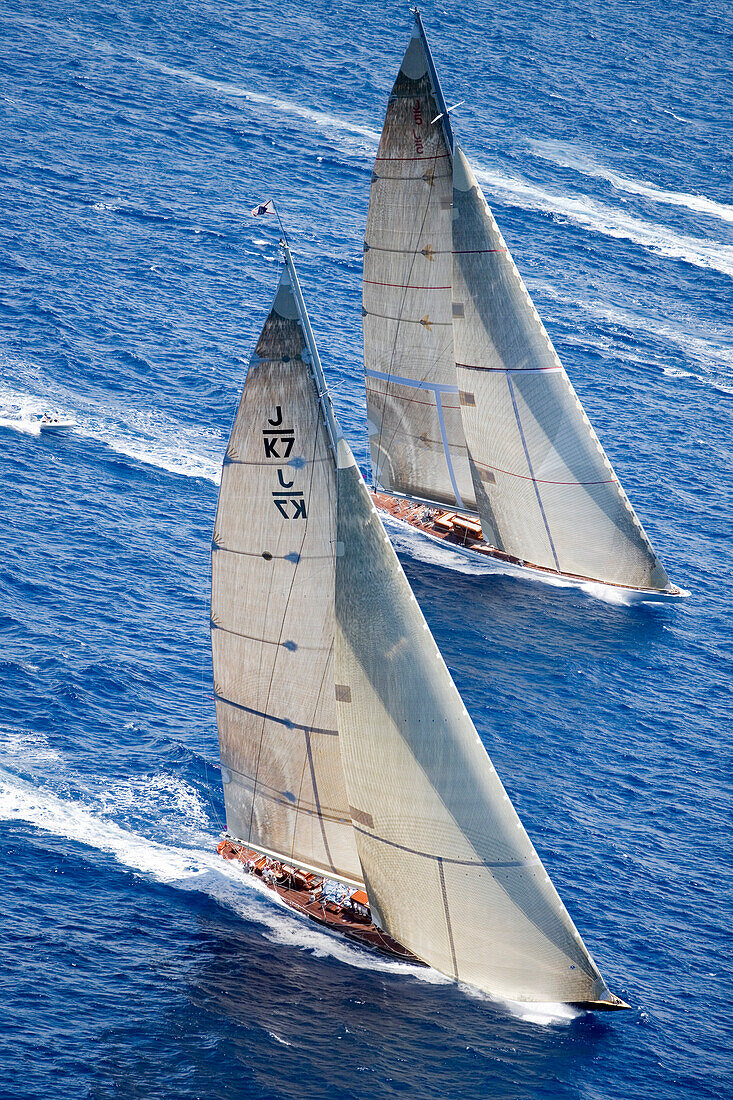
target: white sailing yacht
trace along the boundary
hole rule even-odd
[[[253,355],[225,457],[212,548],[212,639],[215,693],[228,831],[218,849],[261,878],[297,911],[327,927],[404,959],[419,961],[502,1000],[574,1003],[593,1010],[629,1007],[611,994],[550,880],[497,775],[418,606],[334,414],[289,248],[283,243],[284,267],[275,299]]]
[[[412,36],[390,97],[373,173],[364,247],[363,314],[366,395],[375,502],[380,509],[477,560],[496,563],[500,570],[578,585],[596,582],[648,600],[687,595],[669,580],[588,419],[540,319],[471,168],[456,141],[420,15],[416,10]]]

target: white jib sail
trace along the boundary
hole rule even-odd
[[[302,324],[286,270],[253,356],[225,458],[212,551],[212,641],[216,703],[228,830],[237,838],[285,858],[358,883],[363,881],[343,779],[333,686],[336,466],[310,368]]]
[[[663,590],[669,584],[667,576],[611,466],[552,345],[464,154],[456,145],[454,154],[453,231],[453,326],[461,409],[485,538],[513,556],[551,569],[616,584]]]
[[[431,124],[443,108],[432,82],[426,52],[417,23],[390,98],[372,179],[364,248],[363,319],[366,394],[372,465],[375,483],[385,489],[475,511],[475,501],[460,413],[455,373],[451,316],[452,243],[451,234],[452,175],[451,156],[441,124]]]
[[[579,1002],[604,1000],[609,992],[534,849],[490,761],[412,593],[346,443],[339,442],[338,517],[339,553],[336,572],[336,699],[346,781],[362,867],[374,918],[382,928],[436,969],[505,1000]]]

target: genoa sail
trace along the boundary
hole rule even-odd
[[[251,361],[224,462],[212,551],[212,641],[216,705],[228,830],[239,839],[272,854],[329,875],[363,883],[343,777],[333,687],[336,490],[335,460],[308,360],[307,343],[287,267]]]
[[[490,761],[419,608],[347,445],[339,442],[338,501],[339,554],[336,569],[336,694],[342,754],[358,848],[374,920],[394,938],[441,972],[500,998],[515,1000],[615,1003],[553,886]]]
[[[363,321],[368,430],[375,483],[390,491],[475,511],[475,502],[459,405],[453,353],[452,310],[452,171],[448,129],[431,123],[445,107],[432,79],[428,55],[417,23],[390,98],[372,179],[364,247]]]
[[[462,151],[457,146],[454,153],[453,232],[454,345],[461,407],[484,534],[501,550],[554,570],[620,584],[663,589],[669,581],[585,413],[532,302],[482,192]]]

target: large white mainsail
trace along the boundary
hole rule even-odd
[[[348,447],[339,441],[338,502],[339,553],[336,574],[336,692],[341,749],[359,852],[374,919],[389,934],[440,971],[505,1000],[579,1002],[606,1008],[626,1007],[610,993],[543,867],[490,761],[419,608]]]
[[[449,125],[432,125],[436,116],[446,109],[434,80],[418,21],[391,94],[372,179],[364,248],[363,321],[368,426],[375,483],[390,491],[473,510],[475,503],[461,420],[455,374],[451,314],[452,292],[452,249],[451,226],[452,179]]]
[[[478,507],[485,537],[505,552],[557,571],[637,587],[664,589],[670,583],[596,436],[539,317],[475,177],[461,149],[455,145],[453,207],[453,326],[458,384],[465,431],[471,455]]]
[[[330,875],[361,884],[362,878],[343,779],[333,686],[334,598],[336,482],[335,461],[307,352],[307,318],[301,317],[298,286],[286,265],[272,308],[252,357],[224,463],[212,552],[212,639],[215,691],[228,829],[235,837],[267,852]]]

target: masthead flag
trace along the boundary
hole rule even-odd
[[[251,210],[252,216],[261,216],[267,214],[275,214],[274,200],[270,199]]]

